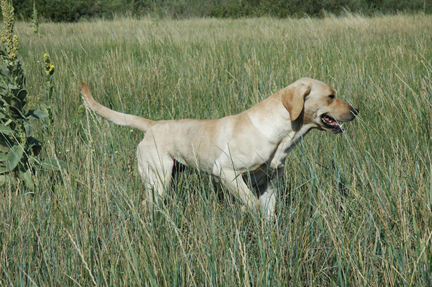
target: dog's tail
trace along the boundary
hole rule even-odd
[[[100,104],[94,100],[88,87],[85,83],[82,83],[82,97],[84,101],[85,106],[89,109],[107,120],[119,125],[123,126],[127,126],[138,129],[144,132],[147,132],[151,126],[152,126],[157,122],[150,120],[141,117],[122,113],[114,111]]]

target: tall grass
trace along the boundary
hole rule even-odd
[[[269,18],[234,20],[196,19],[179,21],[122,19],[71,24],[41,24],[39,28],[44,37],[36,37],[27,23],[17,23],[16,29],[21,40],[21,55],[28,79],[28,89],[31,95],[41,94],[44,89],[39,75],[43,54],[48,52],[56,67],[52,132],[44,132],[43,125],[39,127],[37,138],[44,138],[44,154],[67,161],[67,169],[57,173],[47,172],[39,177],[37,190],[3,188],[0,202],[0,285],[29,285],[194,286],[308,285],[317,286],[425,286],[432,282],[432,182],[431,139],[432,102],[431,97],[432,17],[422,15],[367,18],[352,15],[340,18],[279,20]],[[143,187],[136,168],[135,148],[143,136],[140,132],[116,126],[82,110],[79,90],[82,79],[89,85],[97,100],[116,110],[155,119],[216,118],[243,111],[301,77],[311,77],[327,82],[337,90],[339,96],[361,110],[359,118],[347,125],[347,132],[337,136],[317,131],[310,133],[288,157],[285,175],[280,181],[277,204],[277,217],[274,223],[265,223],[261,218],[240,211],[240,204],[232,200],[220,186],[201,173],[182,173],[170,188],[165,202],[151,217],[141,204],[144,198]]]

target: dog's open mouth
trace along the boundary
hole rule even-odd
[[[335,119],[325,114],[321,116],[321,120],[325,127],[333,129],[336,133],[342,133],[343,131],[343,129],[342,124],[338,123]]]

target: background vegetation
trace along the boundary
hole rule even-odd
[[[124,14],[132,16],[141,16],[150,14],[158,17],[181,18],[200,17],[204,16],[237,18],[242,17],[273,16],[282,18],[289,17],[301,17],[305,15],[322,17],[327,13],[332,13],[338,15],[347,9],[352,12],[365,14],[365,15],[378,13],[385,14],[393,14],[399,12],[415,12],[432,13],[432,0],[198,0],[91,0],[14,0],[14,5],[20,16],[25,19],[30,19],[32,13],[33,1],[35,1],[38,10],[44,18],[56,22],[69,22],[92,18],[111,18],[115,15]]]
[[[35,190],[3,186],[0,196],[0,285],[82,286],[97,285],[126,286],[183,286],[293,286],[304,285],[329,286],[426,286],[432,282],[432,193],[431,138],[432,105],[431,98],[432,18],[426,15],[366,17],[348,14],[340,18],[276,20],[268,18],[235,20],[199,19],[178,21],[149,18],[138,20],[131,18],[70,24],[45,23],[38,26],[43,38],[33,33],[28,23],[18,23],[15,28],[20,40],[20,56],[24,65],[29,96],[37,107],[46,88],[41,78],[44,71],[43,55],[48,52],[56,69],[53,80],[50,129],[44,129],[44,122],[35,129],[35,137],[43,140],[42,157],[62,159],[68,164],[59,174],[43,170],[35,180]],[[81,80],[90,85],[96,99],[113,109],[154,119],[216,118],[243,111],[297,79],[305,76],[322,80],[335,87],[340,97],[360,109],[360,117],[347,125],[347,132],[339,136],[317,131],[311,132],[289,156],[285,175],[280,181],[275,222],[265,224],[262,219],[240,211],[240,206],[204,174],[183,172],[169,190],[166,202],[151,216],[142,208],[143,188],[136,166],[135,150],[143,133],[111,124],[83,110],[79,93]]]

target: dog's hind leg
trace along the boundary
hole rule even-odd
[[[265,183],[257,188],[259,192],[259,197],[261,213],[267,221],[274,217],[275,212],[276,196],[276,186],[274,186],[278,183],[274,180],[267,180],[269,181]]]
[[[275,173],[265,178],[267,179],[256,188],[260,203],[261,214],[263,215],[266,220],[270,220],[274,217],[275,213],[276,201],[277,194],[278,182],[280,178],[283,174],[283,168],[278,168]]]
[[[229,170],[222,170],[220,174],[220,178],[222,182],[228,189],[231,194],[242,201],[242,203],[246,205],[251,211],[256,211],[260,204],[257,198],[248,187],[244,181],[241,175],[238,175],[235,171]]]
[[[174,160],[167,155],[162,156],[155,158],[151,157],[152,153],[145,153],[143,149],[142,150],[139,145],[137,152],[138,164],[139,171],[143,181],[145,185],[146,193],[146,205],[151,208],[158,203],[159,199],[162,199],[165,193],[165,189],[169,187],[172,175],[173,169]]]

